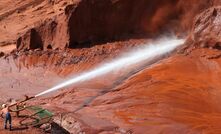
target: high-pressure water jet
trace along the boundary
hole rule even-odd
[[[132,51],[126,54],[119,58],[112,61],[113,62],[106,63],[96,68],[97,69],[90,70],[72,78],[47,90],[40,93],[35,96],[36,97],[41,96],[46,94],[60,89],[77,83],[89,80],[94,78],[108,73],[112,71],[117,69],[121,69],[128,66],[134,65],[143,61],[150,60],[158,56],[161,56],[168,53],[172,51],[184,43],[184,40],[183,39],[171,38],[164,38],[166,39],[162,39],[155,42],[144,44],[141,48],[136,50],[137,51]]]

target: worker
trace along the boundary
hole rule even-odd
[[[1,113],[1,115],[4,119],[4,128],[7,129],[7,124],[9,121],[9,129],[11,132],[12,128],[12,123],[11,125],[12,121],[12,120],[9,107],[5,104],[2,105],[3,110],[2,108],[0,115]]]

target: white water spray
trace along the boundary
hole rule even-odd
[[[169,39],[163,39],[153,43],[149,43],[147,44],[143,47],[142,48],[135,51],[131,51],[131,52],[125,55],[120,58],[113,61],[105,64],[87,72],[81,74],[51,88],[36,95],[35,97],[41,96],[46,94],[60,89],[83,81],[89,80],[96,77],[106,74],[112,71],[117,69],[121,69],[128,66],[134,65],[138,63],[143,61],[150,60],[158,56],[159,56],[163,55],[172,51],[176,48],[184,43],[184,40],[182,39],[171,38]]]

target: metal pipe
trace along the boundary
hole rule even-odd
[[[28,97],[30,96],[25,95],[25,99],[23,100],[21,100],[15,103],[8,106],[8,107],[12,107],[20,103],[22,103],[32,99],[36,97],[34,96]]]

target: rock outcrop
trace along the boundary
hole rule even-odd
[[[157,0],[153,1],[145,0],[141,0],[137,1],[133,0],[83,0],[75,2],[74,4],[66,5],[64,12],[50,19],[44,21],[30,30],[18,39],[17,44],[18,50],[30,49],[34,49],[38,48],[43,49],[52,48],[52,49],[69,47],[70,48],[75,48],[90,47],[92,43],[103,42],[107,42],[115,40],[120,40],[131,37],[136,38],[142,36],[151,36],[161,34],[165,31],[175,33],[180,33],[182,34],[188,31],[191,27],[193,17],[203,9],[210,7],[215,3],[220,3],[213,0],[204,0],[199,2],[198,0],[188,0],[184,2],[181,0]]]
[[[46,20],[38,26],[36,26],[27,32],[17,40],[17,46],[18,50],[33,49],[39,48],[40,49],[46,49],[50,45],[53,49],[60,48],[71,47],[69,48],[85,47],[89,44],[93,42],[97,42],[111,40],[116,40],[127,36],[131,34],[138,33],[143,33],[144,28],[141,26],[142,19],[147,12],[150,12],[145,5],[149,6],[157,7],[156,3],[153,3],[150,5],[150,2],[146,0],[137,1],[131,0],[121,0],[117,1],[107,0],[102,1],[96,0],[91,1],[83,0],[78,3],[71,5],[66,6],[64,12],[56,16],[52,19]]]
[[[220,34],[221,28],[221,7],[219,6],[217,7],[213,7],[206,10],[197,16],[193,26],[192,34],[192,38],[196,43],[202,45],[199,47],[208,47],[217,49],[221,49],[221,32]]]
[[[66,41],[68,41],[67,27],[65,21],[66,23],[66,17],[62,15],[59,15],[54,18],[45,20],[43,23],[38,26],[29,30],[22,36],[17,40],[17,48],[18,50],[35,49],[41,49],[41,50],[45,49],[58,48],[56,47],[64,48],[66,44]]]

